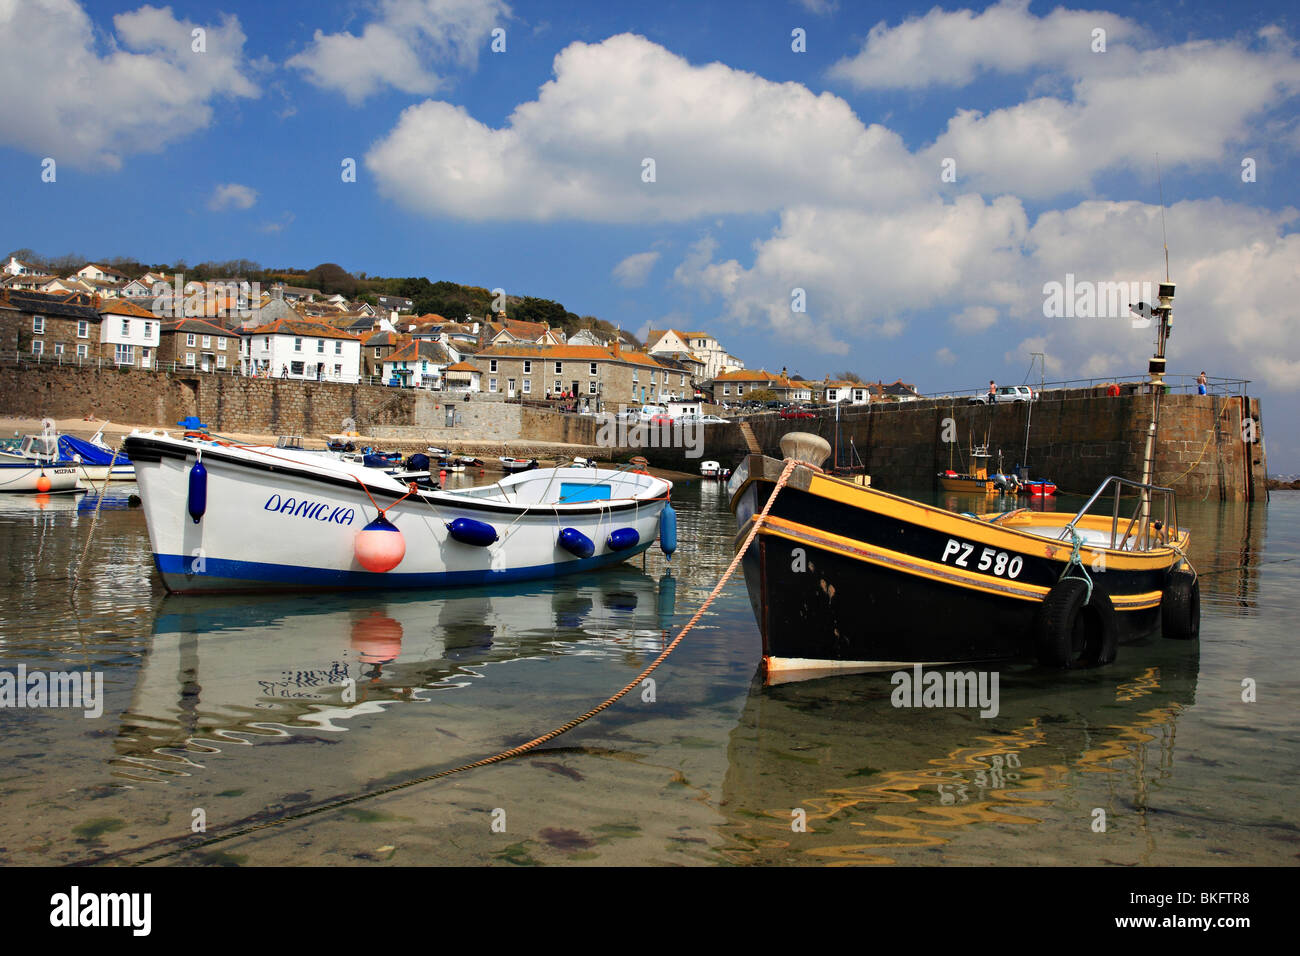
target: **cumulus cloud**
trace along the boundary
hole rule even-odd
[[[257,97],[261,91],[249,76],[255,70],[244,56],[245,35],[237,18],[226,15],[217,26],[176,19],[171,9],[148,6],[117,15],[103,55],[97,49],[95,28],[85,10],[73,0],[8,0],[0,5],[0,86],[8,92],[0,100],[0,143],[83,168],[119,168],[126,155],[155,151],[212,123],[212,101],[225,97]],[[193,30],[204,29],[204,52],[195,52]]]
[[[655,250],[630,255],[618,263],[612,271],[612,275],[618,282],[626,287],[633,288],[643,286],[647,281],[649,274],[660,257],[660,253]]]
[[[1079,69],[1113,52],[1116,45],[1142,40],[1144,33],[1132,20],[1108,12],[1056,9],[1041,18],[1028,12],[1029,0],[1005,0],[977,14],[969,8],[950,12],[935,7],[922,17],[912,17],[892,28],[882,20],[870,32],[859,54],[839,60],[829,71],[831,77],[848,83],[857,89],[918,89],[933,86],[965,86],[982,73],[1019,74],[1039,67]],[[1093,53],[1093,30],[1104,29],[1107,54]]]
[[[490,128],[451,103],[429,101],[406,108],[395,128],[369,151],[365,161],[385,195],[426,212],[472,219],[627,221],[679,221],[712,214],[773,210],[797,202],[897,205],[924,192],[930,181],[896,134],[878,125],[864,125],[844,100],[829,93],[816,94],[798,83],[776,83],[720,63],[697,66],[640,36],[624,34],[595,44],[573,43],[555,56],[554,79],[542,87],[536,100],[518,105],[502,129]],[[653,160],[654,182],[648,182],[647,159]]]
[[[248,186],[235,183],[219,184],[214,190],[207,203],[208,209],[214,211],[223,211],[229,209],[245,210],[251,208],[257,200],[257,191]]]
[[[439,71],[449,67],[472,68],[492,28],[512,14],[503,0],[382,0],[376,18],[365,25],[360,36],[345,32],[330,34],[317,30],[309,47],[287,60],[286,66],[302,70],[308,80],[316,86],[341,92],[349,103],[355,106],[387,87],[414,94],[430,94],[444,85],[445,79]]]

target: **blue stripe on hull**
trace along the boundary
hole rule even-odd
[[[232,591],[313,588],[326,589],[449,588],[550,578],[577,572],[594,570],[623,562],[649,548],[653,542],[649,541],[633,549],[583,559],[560,561],[550,564],[503,570],[486,569],[449,572],[404,573],[333,570],[267,563],[208,558],[204,559],[205,570],[200,574],[187,573],[193,557],[172,554],[154,555],[155,563],[168,590],[178,593],[205,591]]]

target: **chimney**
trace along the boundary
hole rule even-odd
[[[283,300],[283,296],[284,288],[282,284],[277,284],[272,286],[271,291],[271,298],[274,300]]]
[[[617,358],[621,357],[621,339],[617,336],[613,339],[612,348],[612,354]]]

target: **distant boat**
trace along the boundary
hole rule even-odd
[[[720,477],[722,471],[720,463],[714,460],[706,460],[701,463],[700,468],[700,473],[702,477],[709,478],[715,478]]]
[[[78,468],[74,465],[61,466],[32,461],[0,461],[0,493],[16,493],[45,494],[75,492],[80,491]]]
[[[108,480],[111,462],[113,481],[134,481],[134,468],[125,452],[116,452],[104,442],[102,426],[90,440],[57,434],[52,420],[45,419],[41,434],[25,436],[15,451],[0,451],[0,461],[9,463],[36,462],[75,469],[80,486],[87,490]]]
[[[516,473],[536,469],[540,466],[537,459],[525,459],[509,457],[499,457],[499,461],[504,471],[508,473]]]

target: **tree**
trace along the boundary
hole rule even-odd
[[[857,384],[863,384],[864,380],[856,373],[852,371],[845,371],[835,374],[835,379],[850,382]]]

